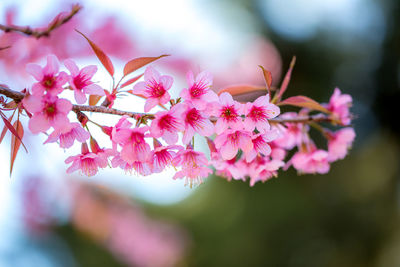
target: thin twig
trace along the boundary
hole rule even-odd
[[[0,30],[1,30],[7,33],[8,32],[17,32],[30,36],[32,36],[38,39],[42,37],[48,37],[52,31],[58,28],[69,21],[72,17],[76,15],[82,8],[83,7],[78,4],[74,4],[76,5],[73,5],[71,10],[69,14],[61,19],[59,18],[60,14],[55,17],[52,22],[48,26],[48,27],[43,30],[35,29],[33,29],[29,26],[24,26],[6,25],[0,24]]]

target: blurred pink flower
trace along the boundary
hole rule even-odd
[[[235,157],[239,149],[242,149],[245,154],[250,152],[253,148],[253,143],[251,137],[251,133],[246,131],[240,130],[232,130],[230,129],[221,134],[216,137],[214,141],[215,143],[215,147],[220,151],[221,155],[224,160],[229,160]]]
[[[60,147],[63,148],[70,148],[73,144],[75,140],[75,139],[80,142],[82,143],[88,140],[90,136],[88,132],[83,129],[79,123],[73,122],[75,123],[70,123],[66,128],[61,131],[62,130],[55,130],[50,134],[48,138],[44,143],[44,144],[49,143],[51,143],[59,141]]]
[[[327,109],[333,113],[337,118],[341,124],[345,125],[349,125],[351,122],[351,115],[349,109],[351,107],[352,103],[352,98],[350,95],[346,94],[341,94],[341,92],[339,88],[335,88],[334,92],[330,99],[329,104],[325,105]]]
[[[324,174],[329,171],[330,167],[328,160],[328,152],[324,150],[314,148],[309,152],[307,151],[295,153],[291,160],[294,168],[303,173],[317,173]]]
[[[329,162],[332,162],[341,159],[343,159],[346,155],[354,140],[356,135],[354,130],[355,129],[347,127],[349,128],[344,128],[332,134],[330,134],[330,137],[328,143],[328,158]]]

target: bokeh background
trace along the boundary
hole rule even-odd
[[[399,115],[397,108],[400,96],[400,2],[396,0],[303,0],[137,1],[80,1],[84,8],[75,18],[58,30],[48,39],[36,40],[15,34],[0,33],[0,46],[13,45],[10,49],[0,51],[0,83],[5,83],[18,90],[27,87],[34,81],[25,74],[21,65],[30,62],[42,62],[46,54],[54,53],[62,59],[72,57],[80,64],[98,64],[87,44],[73,29],[80,29],[107,52],[120,70],[127,60],[141,56],[155,56],[167,53],[173,56],[154,65],[161,70],[176,77],[176,88],[183,87],[185,71],[206,69],[213,73],[215,90],[234,83],[262,84],[262,76],[257,66],[262,65],[272,71],[275,83],[279,83],[293,55],[298,57],[287,95],[303,94],[326,103],[336,86],[353,96],[354,125],[357,135],[352,151],[346,159],[333,164],[329,175],[297,175],[293,169],[279,174],[278,178],[252,187],[241,181],[228,182],[221,177],[209,177],[204,184],[195,189],[185,188],[182,182],[172,180],[173,171],[146,178],[127,175],[118,170],[107,170],[92,178],[65,174],[64,158],[75,152],[64,153],[55,145],[41,146],[46,136],[24,136],[30,153],[19,152],[11,179],[9,173],[9,135],[0,147],[0,266],[389,266],[400,266]],[[19,25],[45,26],[58,12],[69,10],[72,2],[3,0],[0,4],[1,24],[12,23]],[[111,83],[101,68],[96,76],[105,89]],[[122,100],[121,104],[130,107],[132,102]]]

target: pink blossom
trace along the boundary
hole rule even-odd
[[[170,76],[164,75],[160,75],[160,73],[152,67],[147,67],[145,71],[144,76],[145,81],[137,83],[134,87],[134,93],[142,95],[147,98],[144,108],[144,111],[147,112],[151,110],[151,109],[159,104],[163,105],[167,103],[170,99],[170,95],[168,91],[171,87],[174,79]]]
[[[69,120],[67,115],[72,108],[71,102],[65,99],[60,99],[56,96],[48,95],[42,97],[37,95],[31,95],[23,99],[24,107],[33,115],[29,121],[29,128],[33,134],[46,131],[51,127],[54,127],[55,130],[65,131],[69,124]]]
[[[183,147],[174,145],[166,146],[162,146],[160,142],[155,139],[154,140],[154,150],[153,150],[150,158],[151,164],[153,168],[153,172],[158,173],[159,173],[169,166],[172,165],[172,161],[176,155],[176,152],[171,150],[179,150],[183,149]]]
[[[209,165],[208,161],[204,154],[205,153],[195,151],[189,147],[179,151],[176,156],[173,160],[173,165],[182,167],[181,171],[177,172],[172,179],[180,179],[186,177],[185,185],[189,183],[190,187],[193,185],[200,184],[203,182],[202,178],[208,176],[213,171],[205,166]]]
[[[182,113],[184,112],[184,108],[183,104],[177,104],[167,111],[161,111],[156,113],[150,127],[150,130],[152,137],[157,138],[161,137],[170,145],[175,144],[178,140],[178,132],[184,130],[185,128],[184,124],[182,120]]]
[[[261,96],[252,103],[246,103],[245,108],[245,113],[246,117],[244,121],[244,126],[247,131],[253,131],[256,127],[259,132],[263,133],[269,130],[270,126],[267,120],[275,117],[279,115],[280,111],[279,107],[273,104],[269,103],[269,96],[268,95],[264,96]]]
[[[336,116],[339,121],[342,125],[349,125],[351,122],[351,115],[349,109],[351,107],[352,103],[352,98],[350,95],[346,94],[341,94],[341,92],[339,88],[335,88],[334,92],[330,99],[330,101],[326,106],[328,110],[332,112],[334,116]]]
[[[197,109],[188,102],[185,106],[186,110],[183,114],[185,128],[183,138],[182,140],[183,144],[188,144],[194,135],[196,133],[197,133],[203,136],[211,136],[214,132],[214,125],[204,113]]]
[[[133,164],[136,161],[146,161],[150,155],[150,147],[145,140],[145,132],[149,129],[148,125],[143,127],[139,127],[131,129],[129,128],[123,128],[117,131],[113,136],[113,141],[114,141],[122,146],[122,149],[120,153],[121,158],[129,164]]]
[[[246,175],[246,169],[242,168],[237,162],[235,158],[234,158],[230,160],[222,160],[220,157],[219,159],[215,159],[211,161],[216,170],[216,174],[220,176],[224,177],[229,181],[233,180],[231,179],[240,180],[240,179],[244,180]]]
[[[67,169],[67,173],[71,173],[77,170],[79,170],[83,173],[88,176],[92,176],[97,173],[99,168],[103,168],[107,167],[108,163],[108,156],[110,156],[110,150],[100,151],[97,153],[90,152],[86,143],[82,143],[82,153],[75,156],[68,157],[65,161],[67,164],[72,162],[72,165]]]
[[[247,162],[250,162],[254,160],[259,153],[264,154],[262,155],[266,156],[270,155],[271,151],[271,147],[270,147],[269,143],[278,137],[278,132],[275,130],[271,131],[269,131],[262,134],[257,134],[252,136],[253,149],[249,150],[246,154],[245,152],[245,158]]]
[[[55,130],[50,134],[48,138],[44,143],[50,143],[54,142],[59,141],[60,147],[63,148],[70,148],[73,144],[75,140],[75,139],[82,143],[88,140],[90,136],[88,132],[83,129],[79,123],[70,123],[64,131],[56,130]]]
[[[180,96],[182,98],[186,101],[191,102],[196,109],[201,110],[206,109],[208,103],[218,101],[218,97],[210,88],[212,84],[212,75],[208,72],[204,71],[199,74],[194,79],[194,75],[192,71],[189,71],[186,76],[188,87],[182,90]]]
[[[273,177],[276,177],[278,169],[284,166],[284,162],[280,160],[270,160],[264,157],[258,157],[250,164],[253,165],[249,168],[250,186],[254,186],[255,183],[259,181],[264,182]]]
[[[82,104],[86,102],[87,98],[85,94],[97,95],[101,96],[105,95],[104,90],[98,85],[92,82],[91,80],[97,70],[97,66],[93,65],[87,66],[80,70],[73,60],[68,59],[64,61],[64,64],[71,74],[68,78],[69,83],[71,87],[74,91],[74,95],[75,99],[78,104]]]
[[[218,119],[215,125],[215,131],[217,135],[221,134],[229,128],[234,129],[234,130],[243,128],[243,122],[241,116],[243,113],[244,105],[237,102],[233,100],[232,96],[229,93],[225,92],[219,96],[219,102],[212,102],[213,115],[219,118]]]
[[[62,87],[67,81],[67,74],[64,72],[59,73],[59,61],[55,55],[47,55],[47,64],[43,69],[40,65],[31,63],[27,64],[26,71],[32,75],[38,82],[33,84],[32,89],[32,94],[36,95],[41,96],[46,92],[53,95],[56,95],[63,91]]]
[[[217,136],[214,141],[216,148],[220,151],[221,155],[224,160],[229,160],[235,157],[239,149],[242,149],[244,153],[249,153],[253,148],[253,144],[250,133],[246,131],[240,130],[227,130],[222,134]]]
[[[278,146],[288,150],[290,150],[296,146],[299,146],[304,138],[304,132],[308,132],[309,126],[302,123],[286,123],[282,124],[277,124],[276,129],[281,133],[279,137],[274,141]],[[289,112],[281,114],[280,118],[285,119],[290,119],[294,118],[298,116],[298,114],[294,112]]]
[[[328,160],[328,152],[324,150],[313,148],[310,152],[306,151],[300,152],[295,153],[291,160],[294,168],[303,173],[317,173],[324,174],[328,172],[330,168]]]
[[[120,155],[116,155],[112,160],[111,163],[113,168],[119,167],[124,170],[131,173],[133,169],[139,174],[145,176],[150,175],[151,173],[151,168],[148,162],[144,161],[138,161],[136,160],[131,163],[129,163],[123,159],[122,159]]]
[[[337,160],[342,159],[345,157],[355,138],[355,132],[353,128],[344,128],[332,134],[330,134],[330,136],[328,144],[328,154],[329,154],[328,158],[329,162],[332,162]]]

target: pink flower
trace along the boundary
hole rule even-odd
[[[263,133],[269,130],[270,126],[267,120],[275,117],[279,115],[280,111],[279,107],[273,104],[269,103],[269,96],[267,95],[265,96],[261,96],[254,101],[254,103],[246,103],[245,109],[245,113],[246,117],[244,121],[244,126],[247,131],[253,131],[256,127],[259,132]]]
[[[70,148],[73,144],[75,140],[75,139],[82,143],[83,143],[89,139],[90,135],[88,132],[83,129],[79,123],[70,123],[67,128],[63,131],[58,130],[54,130],[53,133],[50,134],[48,138],[44,143],[50,143],[55,142],[59,140],[60,147],[63,148]]]
[[[252,136],[253,149],[249,150],[246,154],[245,152],[245,158],[247,162],[250,162],[254,160],[259,153],[264,154],[262,155],[266,156],[270,155],[271,151],[271,146],[270,148],[269,142],[270,142],[277,138],[278,134],[278,133],[275,129],[274,131],[270,131],[266,132],[263,134],[257,134]]]
[[[68,157],[65,161],[67,164],[72,162],[72,165],[67,169],[67,173],[71,173],[77,170],[79,170],[83,173],[88,176],[92,176],[96,174],[99,168],[103,168],[107,167],[108,163],[108,156],[110,155],[109,150],[96,153],[90,152],[86,143],[82,143],[82,153],[75,156]]]
[[[351,115],[349,109],[351,107],[352,103],[352,98],[350,95],[346,94],[341,94],[341,92],[339,88],[335,88],[333,95],[331,96],[329,104],[326,105],[326,108],[333,113],[334,116],[336,116],[340,123],[344,125],[349,125],[351,122]]]
[[[181,166],[182,170],[178,172],[174,175],[173,179],[180,179],[186,177],[185,186],[189,181],[190,188],[193,185],[200,184],[203,182],[202,178],[208,176],[213,171],[205,166],[209,165],[208,161],[203,152],[195,152],[192,148],[188,147],[188,148],[179,151],[176,156],[173,160],[173,166]]]
[[[82,104],[86,102],[87,98],[85,94],[97,95],[102,96],[105,94],[103,89],[98,85],[93,83],[91,80],[97,70],[97,66],[93,65],[87,66],[80,70],[73,60],[68,59],[64,61],[64,64],[71,74],[68,78],[70,85],[74,91],[74,95],[75,99],[78,104]]]
[[[160,103],[162,105],[167,103],[170,99],[170,95],[167,91],[171,88],[173,82],[173,78],[171,76],[163,75],[161,77],[160,73],[151,67],[147,67],[145,71],[144,76],[145,81],[137,83],[134,87],[134,93],[142,95],[147,98],[144,108],[144,111],[147,112]]]
[[[150,147],[145,140],[145,133],[150,127],[146,126],[144,127],[130,129],[128,128],[123,128],[117,131],[113,136],[113,141],[114,141],[122,146],[122,149],[120,153],[121,158],[129,164],[133,164],[136,161],[146,161],[150,155]]]
[[[275,143],[279,146],[288,150],[290,150],[296,146],[300,145],[302,141],[304,138],[304,134],[305,130],[308,131],[309,126],[302,123],[285,123],[284,125],[280,124],[277,125],[277,128],[281,133],[280,137],[275,140]],[[293,112],[288,112],[281,115],[280,118],[286,119],[290,119],[296,117],[297,117],[297,113]]]
[[[303,173],[317,173],[324,174],[329,171],[330,167],[328,160],[328,152],[320,149],[313,148],[310,152],[305,151],[303,152],[299,152],[295,153],[291,160],[294,168]]]
[[[72,108],[72,104],[68,100],[64,99],[60,99],[56,96],[48,95],[42,97],[37,95],[31,95],[23,99],[24,107],[33,115],[29,121],[29,128],[33,134],[46,131],[51,127],[54,127],[55,130],[65,131],[69,124],[69,120],[67,115]]]
[[[150,127],[150,130],[152,137],[157,138],[161,137],[170,145],[175,144],[178,140],[178,134],[177,132],[185,130],[184,124],[182,120],[182,113],[184,112],[184,108],[183,104],[177,104],[167,111],[161,111],[156,113]]]
[[[215,131],[217,135],[221,134],[229,128],[234,129],[234,130],[243,128],[243,122],[241,116],[243,113],[244,105],[237,102],[233,100],[232,96],[229,93],[225,92],[219,96],[219,102],[212,103],[213,115],[219,118],[218,119],[215,125]]]
[[[254,186],[255,183],[259,181],[264,182],[273,177],[276,177],[278,169],[284,166],[284,162],[280,160],[267,160],[266,158],[262,157],[257,157],[256,159],[252,164],[251,168],[249,168],[250,184],[250,186]]]
[[[211,162],[217,171],[216,172],[217,175],[224,177],[229,181],[233,179],[237,180],[242,179],[243,181],[246,175],[245,170],[245,169],[238,165],[235,158],[234,158],[230,160],[222,160],[220,157],[219,159],[215,159]]]
[[[204,110],[207,106],[207,104],[211,102],[218,101],[218,97],[210,88],[212,84],[212,75],[208,72],[204,71],[199,74],[194,79],[194,75],[192,71],[189,71],[186,76],[188,84],[188,88],[181,91],[180,97],[187,101],[191,102],[196,109],[200,110]]]
[[[171,150],[182,150],[183,148],[184,147],[174,145],[168,146],[162,146],[160,142],[155,139],[154,140],[154,149],[150,158],[151,163],[153,168],[153,172],[158,173],[162,171],[167,167],[171,165],[173,160],[177,153]]]
[[[118,155],[112,159],[111,163],[113,168],[119,167],[127,172],[131,173],[133,168],[138,174],[145,176],[151,174],[151,170],[150,166],[148,162],[140,161],[134,161],[131,163],[129,163],[124,160]]]
[[[67,81],[67,74],[64,72],[59,73],[59,63],[57,57],[54,55],[48,55],[47,58],[47,64],[43,69],[40,65],[29,63],[26,67],[26,71],[32,75],[38,82],[33,84],[32,89],[32,94],[36,95],[41,96],[46,92],[47,92],[53,95],[56,95],[63,91],[62,87]]]
[[[183,138],[182,140],[183,144],[188,144],[191,140],[195,133],[198,133],[203,136],[211,136],[214,132],[214,125],[204,113],[197,109],[188,102],[185,106],[186,110],[183,114],[185,128]]]
[[[332,134],[330,134],[329,142],[328,143],[328,154],[329,154],[328,158],[329,162],[332,162],[337,160],[342,159],[345,157],[355,138],[355,132],[353,128],[344,128]]]
[[[253,143],[249,132],[240,130],[227,130],[222,134],[217,136],[214,141],[215,143],[215,147],[220,151],[221,155],[224,160],[229,160],[235,157],[239,149],[242,149],[244,153],[249,153],[253,148]]]

